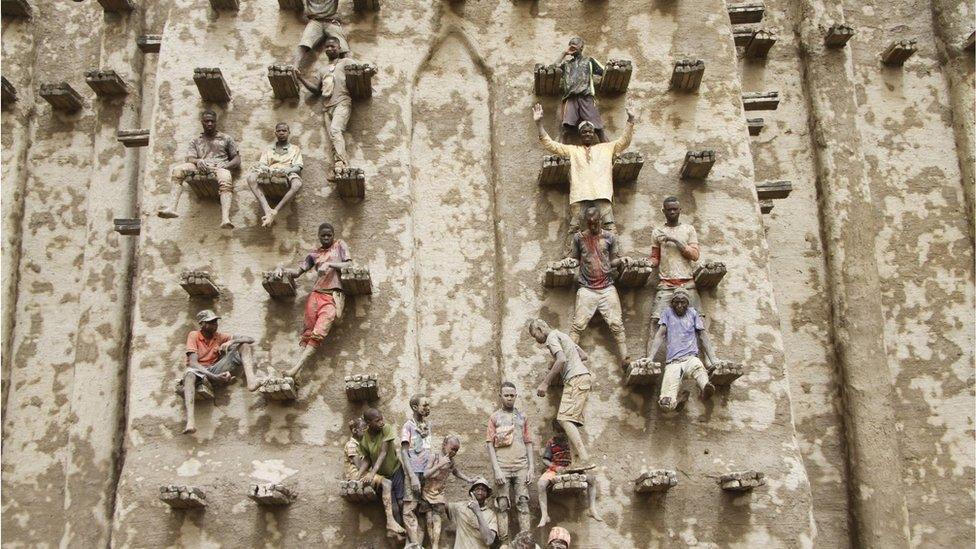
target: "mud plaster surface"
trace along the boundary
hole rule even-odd
[[[317,101],[274,101],[265,75],[267,64],[288,59],[302,26],[272,3],[243,2],[240,13],[215,15],[203,1],[156,2],[146,13],[147,31],[164,33],[162,53],[147,57],[143,117],[154,138],[140,165],[142,234],[139,238],[124,434],[125,462],[117,487],[111,535],[116,546],[349,545],[355,540],[383,541],[380,510],[347,505],[336,496],[345,421],[361,411],[344,400],[342,376],[370,370],[381,374],[381,407],[393,424],[404,421],[409,395],[420,390],[433,396],[436,439],[453,431],[463,439],[459,464],[470,473],[488,473],[481,434],[500,380],[514,380],[538,441],[547,438],[558,397],[539,399],[531,391],[548,362],[544,350],[524,335],[525,321],[536,316],[568,329],[573,294],[540,288],[539,274],[546,261],[557,259],[566,227],[566,192],[534,185],[541,156],[529,115],[533,63],[550,61],[573,33],[585,37],[591,55],[633,59],[632,99],[645,110],[632,147],[649,159],[637,183],[618,190],[615,212],[625,252],[646,255],[663,196],[680,195],[687,220],[697,225],[705,257],[724,260],[731,271],[716,293],[703,297],[720,355],[745,363],[749,374],[707,406],[693,401],[682,417],[666,418],[653,407],[655,395],[622,387],[607,328],[597,320],[582,339],[597,373],[584,436],[598,460],[604,525],[587,521],[580,502],[553,503],[553,519],[571,529],[579,546],[834,546],[845,538],[842,526],[817,526],[844,514],[836,416],[812,407],[830,401],[828,335],[810,326],[798,334],[811,395],[784,373],[783,338],[788,313],[774,305],[766,242],[752,185],[769,165],[760,148],[752,157],[739,100],[741,85],[724,4],[713,0],[637,5],[481,2],[457,4],[413,2],[359,17],[342,7],[355,57],[379,65],[372,101],[356,103],[348,137],[352,159],[368,174],[366,201],[345,204],[325,182],[324,133]],[[86,204],[85,188],[126,177],[92,114],[93,95],[75,70],[69,79],[89,105],[79,116],[63,117],[40,101],[30,121],[13,350],[4,424],[4,544],[54,545],[74,539],[69,525],[92,515],[63,501],[69,435],[65,422],[101,411],[77,395],[74,354],[51,342],[74,341],[83,329],[103,348],[123,344],[111,330],[100,332],[81,320],[94,289],[80,283],[103,254],[86,239],[130,204]],[[371,267],[375,295],[354,300],[314,363],[297,404],[267,404],[237,385],[197,408],[198,434],[181,436],[182,404],[171,392],[179,351],[195,312],[211,303],[189,300],[176,283],[183,268],[210,268],[225,292],[216,303],[225,331],[257,337],[263,366],[293,360],[308,281],[293,302],[271,302],[260,286],[260,271],[298,260],[315,244],[314,227],[325,218],[335,223],[359,263]],[[239,179],[232,234],[217,231],[217,205],[185,195],[179,220],[163,221],[152,214],[169,192],[168,169],[197,129],[201,104],[190,76],[194,66],[221,66],[234,97],[220,112],[222,130],[239,140],[246,170],[270,139],[274,122],[286,120],[306,153],[305,188],[271,231],[259,228],[257,206]],[[11,55],[27,56],[31,36],[117,32],[119,22],[102,16],[95,2],[78,5],[37,0],[42,16],[29,23],[4,21],[4,75]],[[36,82],[66,78],[64,66],[93,67],[122,62],[92,43],[45,40],[30,68]],[[201,516],[172,513],[155,498],[157,485],[188,483],[205,488],[211,505]],[[285,512],[260,511],[242,493],[254,481],[294,482],[301,498]],[[701,57],[708,69],[699,95],[675,96],[666,92],[672,61],[682,57]],[[680,484],[663,499],[636,497],[630,485],[642,468],[677,468]],[[770,485],[750,495],[729,498],[708,475],[745,468],[764,470]],[[677,175],[685,150],[714,147],[719,160],[705,185],[681,184]],[[621,292],[630,347],[642,348],[651,290]],[[623,99],[599,100],[611,136],[623,128]],[[820,279],[815,238],[797,263],[812,283]],[[72,473],[102,480],[112,473],[104,460],[92,460]],[[916,420],[915,429],[955,452],[939,430]],[[12,114],[4,113],[4,214],[8,196],[7,130]],[[800,287],[788,300],[792,313],[816,294]],[[815,326],[825,320],[823,304],[811,304],[808,316]],[[965,315],[952,344],[964,344]],[[110,501],[93,502],[96,514],[111,508]],[[10,272],[5,233],[5,291]],[[448,497],[461,498],[464,490],[454,483]],[[953,410],[936,417],[967,421]],[[816,218],[809,190],[804,210]],[[547,123],[557,103],[546,98]]]

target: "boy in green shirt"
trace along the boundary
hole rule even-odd
[[[364,457],[359,471],[363,483],[369,483],[381,492],[386,515],[388,535],[402,541],[406,533],[403,527],[396,521],[395,515],[400,514],[400,505],[404,496],[404,477],[396,446],[396,435],[392,427],[385,423],[382,413],[374,408],[367,408],[362,417],[368,426],[360,441],[360,449]]]

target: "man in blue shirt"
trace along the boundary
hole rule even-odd
[[[709,381],[707,370],[699,357],[699,338],[708,364],[719,364],[709,339],[705,331],[701,316],[690,304],[688,291],[680,287],[675,289],[670,302],[670,307],[664,310],[659,321],[659,327],[652,343],[648,358],[653,360],[662,344],[666,342],[666,360],[659,401],[659,405],[666,410],[674,410],[684,405],[689,393],[685,391],[678,395],[682,379],[687,375],[694,378],[700,390],[700,398],[705,401],[711,397],[715,389]]]

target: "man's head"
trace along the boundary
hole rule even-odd
[[[276,138],[279,143],[283,143],[287,142],[290,135],[290,129],[287,123],[283,122],[278,122],[275,127],[275,134]]]
[[[586,146],[596,145],[599,141],[596,132],[595,125],[588,121],[581,121],[577,127],[581,143]]]
[[[547,547],[550,549],[567,549],[570,547],[571,539],[570,533],[563,527],[556,526],[551,529],[549,534]]]
[[[338,39],[334,37],[327,37],[324,43],[324,50],[327,56],[331,60],[333,60],[340,57],[342,53],[342,49],[340,43]]]
[[[514,537],[511,544],[512,549],[534,549],[537,547],[531,531],[523,530]]]
[[[583,219],[590,234],[596,235],[600,234],[602,227],[602,218],[599,209],[595,206],[590,206],[586,207],[583,213]]]
[[[503,381],[500,390],[500,396],[503,407],[506,411],[511,411],[514,407],[517,396],[517,389],[513,382]]]
[[[671,307],[677,316],[683,316],[687,311],[690,303],[689,294],[684,288],[676,288],[673,293],[670,300]]]
[[[201,117],[201,123],[205,134],[210,135],[214,134],[216,132],[217,116],[215,111],[209,109],[202,112]]]
[[[218,326],[218,321],[220,317],[216,315],[214,311],[209,309],[205,309],[197,313],[196,318],[201,331],[205,337],[211,338],[216,333]]]
[[[335,231],[333,225],[327,222],[322,222],[318,228],[318,237],[323,248],[330,248],[334,241]]]
[[[430,399],[424,395],[420,394],[416,394],[411,397],[409,402],[411,410],[417,415],[422,418],[429,416],[431,409]]]
[[[664,199],[662,210],[669,225],[677,224],[680,214],[680,203],[678,198],[674,196],[669,196]]]
[[[381,412],[374,408],[367,408],[364,412],[363,419],[366,424],[369,431],[374,434],[380,432],[384,428],[385,424],[383,416]]]
[[[578,56],[582,54],[584,47],[584,40],[580,37],[574,37],[569,40],[568,49],[569,52],[576,56]]]
[[[478,477],[473,481],[469,490],[469,494],[475,498],[480,506],[484,506],[485,502],[492,492],[492,490],[487,480],[483,477]]]
[[[448,435],[443,439],[442,448],[442,452],[446,457],[452,458],[456,455],[460,448],[460,441],[458,437],[454,435]]]
[[[531,336],[539,343],[544,343],[546,339],[551,331],[551,327],[543,320],[539,319],[531,320],[528,326],[528,330]]]
[[[363,418],[355,418],[349,421],[348,426],[350,430],[351,435],[356,439],[360,439],[365,431],[367,427],[367,425]]]

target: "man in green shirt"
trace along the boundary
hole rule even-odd
[[[396,435],[392,426],[386,424],[382,413],[374,408],[368,408],[362,416],[367,425],[367,429],[359,443],[360,449],[364,458],[359,471],[363,483],[373,484],[374,489],[380,489],[385,510],[388,533],[401,541],[407,532],[397,521],[395,516],[400,514],[400,505],[404,496],[404,474],[400,463],[396,446]]]

